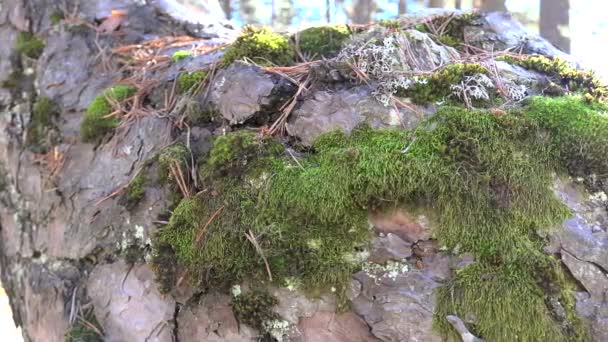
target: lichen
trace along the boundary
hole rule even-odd
[[[174,52],[172,56],[173,63],[174,62],[178,62],[191,56],[192,55],[192,51],[186,50],[179,50],[175,52]]]
[[[351,31],[347,25],[326,25],[328,26],[313,27],[303,30],[296,34],[294,39],[298,42],[298,46],[301,52],[306,56],[318,59],[325,57],[327,58],[336,56],[340,50],[344,41],[351,35]]]
[[[76,322],[70,327],[66,334],[65,341],[68,342],[103,342],[104,340],[103,335],[100,335],[102,329],[95,316],[93,310],[89,310],[85,315],[84,318],[78,318]]]
[[[55,143],[56,145],[58,139],[55,126],[54,121],[59,115],[59,111],[57,106],[53,101],[46,97],[38,97],[33,107],[31,118],[27,127],[26,144],[30,150],[36,153],[46,153]]]
[[[205,78],[207,74],[205,71],[195,71],[193,72],[185,72],[180,74],[177,79],[177,86],[179,91],[183,93],[191,90],[195,86],[201,83]]]
[[[278,304],[278,300],[269,293],[259,289],[255,289],[248,292],[233,296],[231,306],[236,318],[241,324],[245,324],[256,329],[261,332],[268,333],[268,323],[278,319],[278,315],[273,311],[273,307]]]
[[[546,74],[553,78],[555,82],[566,88],[567,91],[584,94],[588,101],[597,100],[608,100],[608,87],[597,78],[593,72],[588,70],[580,70],[573,67],[569,62],[557,57],[549,57],[538,55],[514,56],[505,55],[497,59],[532,70]]]
[[[31,33],[27,32],[20,32],[17,38],[15,48],[17,52],[22,54],[30,58],[38,59],[42,53],[45,45],[42,40]]]
[[[178,169],[187,176],[188,171],[188,167],[190,164],[190,153],[184,145],[180,144],[174,144],[162,150],[158,156],[158,173],[159,181],[162,185],[168,182],[173,183],[174,181],[171,169],[172,167]]]
[[[477,75],[487,75],[488,71],[482,65],[475,63],[457,63],[448,65],[440,70],[435,72],[428,76],[422,76],[418,78],[407,87],[403,87],[397,91],[397,95],[410,97],[414,103],[421,104],[445,100],[453,94],[453,86],[462,84],[468,77],[474,77]]]
[[[251,26],[246,26],[243,30],[242,34],[228,47],[224,54],[223,61],[224,65],[228,65],[235,61],[246,59],[262,65],[276,65],[283,66],[292,64],[294,60],[294,51],[287,38],[279,34],[273,32],[270,28],[264,27],[258,28]]]
[[[123,102],[134,94],[136,90],[134,87],[127,85],[117,85],[107,89],[95,98],[88,107],[81,125],[81,137],[84,142],[93,142],[101,138],[107,133],[117,127],[120,123],[119,117],[115,116],[107,116],[113,112],[112,102]]]

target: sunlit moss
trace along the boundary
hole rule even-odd
[[[195,71],[193,72],[185,72],[179,75],[177,79],[177,87],[180,92],[186,92],[190,90],[194,87],[202,82],[205,78],[207,74],[205,71]]]
[[[191,56],[192,54],[192,52],[188,50],[179,50],[175,52],[174,52],[172,56],[173,63],[174,62],[178,62]]]
[[[224,54],[223,61],[225,66],[237,60],[247,59],[262,65],[289,65],[293,63],[294,59],[294,51],[287,38],[279,34],[275,33],[268,27],[257,28],[252,26],[246,26],[243,30],[242,34],[237,38],[235,42],[228,47]]]

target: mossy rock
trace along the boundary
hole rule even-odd
[[[20,32],[17,38],[15,48],[17,52],[23,54],[29,58],[38,59],[41,55],[43,51],[45,45],[43,40],[28,32]]]
[[[76,320],[66,333],[65,342],[103,342],[104,340],[103,336],[100,336],[98,332],[102,332],[102,329],[95,316],[93,310],[89,310],[85,316],[86,321],[97,329],[96,331],[86,324],[79,319]]]
[[[46,97],[39,97],[34,104],[30,121],[27,127],[27,133],[26,144],[31,151],[38,153],[46,153],[54,145],[58,142],[58,138],[54,121],[56,120],[59,115],[59,109],[53,101]]]
[[[544,241],[537,232],[549,232],[572,214],[552,192],[553,174],[567,172],[574,159],[579,166],[576,171],[607,175],[606,161],[598,159],[606,147],[606,107],[577,97],[559,98],[535,98],[519,110],[497,115],[487,111],[445,106],[415,130],[374,130],[361,126],[348,135],[339,131],[324,134],[315,141],[312,150],[301,156],[282,153],[266,140],[249,133],[237,132],[218,139],[209,157],[200,165],[206,194],[182,201],[168,224],[159,233],[158,242],[168,244],[174,250],[177,264],[189,270],[203,288],[224,288],[242,281],[267,283],[266,261],[274,282],[281,285],[298,283],[303,290],[315,293],[333,287],[344,305],[346,289],[353,273],[360,269],[371,240],[367,219],[368,211],[387,210],[404,205],[422,210],[432,210],[436,228],[433,233],[439,244],[448,250],[472,253],[477,261],[461,271],[438,292],[435,326],[446,337],[456,337],[445,316],[452,313],[465,318],[469,312],[478,318],[470,330],[489,340],[509,340],[512,331],[528,340],[585,340],[587,332],[574,311],[571,290],[557,261],[543,253]],[[556,322],[545,300],[549,297],[558,298],[566,313],[566,322]],[[250,241],[253,236],[259,249]]]
[[[146,175],[145,173],[145,169],[136,175],[134,179],[130,182],[120,200],[120,204],[125,206],[129,210],[134,208],[145,196]]]
[[[272,309],[279,303],[278,299],[267,292],[259,289],[255,289],[246,293],[233,296],[231,306],[236,318],[241,324],[245,324],[262,332],[266,330],[265,324],[278,318],[278,316]]]
[[[294,51],[288,39],[282,35],[273,32],[270,28],[264,27],[258,28],[251,26],[246,26],[241,34],[226,50],[223,57],[223,64],[228,65],[237,60],[247,59],[261,65],[269,66],[274,65],[284,66],[291,65],[294,61]]]
[[[299,48],[304,55],[319,59],[325,57],[327,58],[332,57],[338,54],[342,47],[343,42],[349,38],[352,33],[347,25],[328,25],[326,26],[312,27],[298,32],[294,38],[298,43]]]
[[[114,129],[120,124],[120,120],[117,116],[107,117],[113,110],[109,100],[116,102],[122,102],[135,94],[136,89],[129,85],[118,85],[104,91],[93,100],[87,109],[81,125],[81,137],[84,142],[95,142]]]

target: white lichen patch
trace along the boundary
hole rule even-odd
[[[452,94],[465,102],[468,103],[470,99],[489,101],[490,99],[488,89],[494,88],[494,85],[491,79],[482,73],[471,76],[466,76],[460,84],[452,85],[450,87]]]
[[[237,297],[241,295],[242,294],[242,290],[240,285],[237,284],[237,285],[232,286],[231,291],[231,293],[233,297]]]
[[[369,258],[370,254],[370,252],[366,250],[358,252],[344,254],[342,258],[347,262],[353,264],[360,264],[362,263]]]
[[[608,196],[605,192],[601,191],[594,193],[589,196],[589,199],[592,203],[601,204],[608,202]]]
[[[284,281],[284,286],[290,291],[295,291],[301,287],[301,281],[299,278],[293,277],[286,277]]]
[[[381,280],[390,279],[388,280],[394,281],[401,275],[407,273],[410,269],[409,264],[405,261],[395,261],[389,260],[385,265],[369,262],[363,264],[362,271],[364,272],[377,283]]]
[[[292,340],[288,337],[290,337],[292,332],[294,328],[289,322],[285,320],[276,319],[264,322],[263,325],[264,330],[274,339],[279,342],[287,341]]]

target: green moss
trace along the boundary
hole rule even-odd
[[[242,33],[230,47],[225,51],[223,59],[224,64],[227,65],[237,60],[247,59],[262,65],[289,65],[293,63],[294,59],[294,52],[287,38],[279,34],[275,33],[269,28],[264,27],[258,28],[251,26],[246,26]]]
[[[296,37],[299,44],[299,48],[302,53],[313,58],[332,57],[336,55],[340,50],[344,41],[350,37],[351,31],[347,25],[327,25],[329,26],[312,27],[299,32]]]
[[[107,117],[113,110],[109,100],[117,102],[123,102],[134,94],[136,90],[134,87],[127,85],[118,85],[104,91],[93,100],[89,106],[81,124],[81,137],[84,142],[93,142],[101,138],[107,133],[117,127],[120,123],[120,119],[115,116],[111,117]]]
[[[478,63],[458,63],[451,64],[427,77],[421,77],[418,82],[414,83],[410,88],[399,90],[397,94],[400,96],[406,96],[411,97],[412,101],[418,104],[423,104],[443,100],[451,95],[452,91],[449,86],[460,84],[466,76],[472,76],[476,74],[488,74],[487,69]]]
[[[152,269],[155,274],[155,279],[158,284],[159,291],[164,294],[169,293],[176,283],[178,275],[177,270],[178,266],[176,262],[175,253],[171,245],[164,243],[155,243],[153,246],[152,259],[150,264]]]
[[[145,196],[145,190],[146,176],[144,171],[142,171],[131,181],[125,190],[125,192],[121,199],[121,204],[130,209],[134,208]]]
[[[56,129],[53,121],[59,116],[59,111],[57,106],[51,99],[44,97],[39,97],[34,104],[30,121],[27,127],[26,146],[27,144],[29,149],[37,153],[46,153],[51,147],[53,145],[57,143],[57,138],[54,133]]]
[[[536,55],[530,56],[502,56],[497,59],[532,70],[546,74],[550,76],[558,83],[569,91],[584,94],[589,98],[600,100],[604,100],[608,99],[608,87],[599,80],[592,71],[575,69],[569,62],[557,57],[548,57]]]
[[[65,17],[63,12],[59,10],[57,10],[52,13],[51,14],[49,18],[51,22],[52,25],[56,25],[60,23]]]
[[[169,182],[173,182],[171,171],[171,166],[178,166],[183,173],[187,176],[188,170],[188,165],[190,165],[190,153],[184,145],[180,144],[174,144],[161,151],[158,157],[158,161],[159,181],[163,184]]]
[[[207,74],[205,71],[195,71],[193,72],[185,72],[179,75],[177,79],[177,86],[179,91],[183,93],[189,91],[194,87],[202,82],[205,78]]]
[[[383,27],[391,29],[400,29],[402,24],[401,23],[399,20],[393,19],[382,19],[378,24]]]
[[[265,323],[269,322],[278,318],[278,315],[273,311],[273,307],[278,304],[278,300],[273,296],[267,292],[257,289],[233,297],[231,306],[236,318],[241,324],[245,324],[256,329],[261,332],[265,332]]]
[[[367,212],[386,210],[405,205],[435,213],[435,236],[441,246],[475,255],[476,263],[460,271],[438,294],[435,327],[446,337],[455,335],[445,318],[447,314],[476,318],[471,330],[487,340],[503,340],[516,334],[524,340],[584,340],[586,333],[574,314],[569,289],[555,260],[543,254],[544,242],[536,232],[550,230],[570,216],[570,212],[552,193],[553,173],[570,167],[571,158],[575,158],[583,170],[605,174],[606,163],[596,158],[605,149],[608,130],[601,128],[605,123],[604,107],[570,97],[561,99],[535,99],[520,111],[497,116],[485,111],[473,111],[447,106],[441,107],[435,115],[413,131],[357,128],[348,136],[341,132],[326,133],[316,140],[311,151],[301,156],[286,154],[276,144],[249,133],[237,132],[218,139],[201,169],[201,182],[206,193],[179,203],[168,225],[159,232],[158,242],[166,244],[174,251],[178,265],[187,268],[202,288],[222,288],[242,281],[267,282],[266,260],[275,283],[299,282],[302,288],[313,292],[334,287],[342,300],[353,273],[361,268],[361,252],[369,247],[371,237],[367,221]],[[558,322],[546,302],[549,297],[558,298],[567,312],[565,322]],[[254,236],[258,251],[245,235]],[[582,142],[576,151],[574,141]]]
[[[66,334],[65,342],[103,342],[104,340],[103,336],[100,336],[99,333],[86,324],[79,318],[69,329]],[[92,309],[85,316],[86,321],[93,326],[100,332],[103,331],[95,316]]]
[[[192,51],[188,50],[180,50],[173,53],[172,58],[173,62],[178,62],[191,56],[192,55]]]
[[[28,57],[35,59],[39,58],[42,53],[45,45],[43,41],[39,38],[32,34],[28,32],[20,32],[17,38],[15,48],[17,52],[23,54]]]

